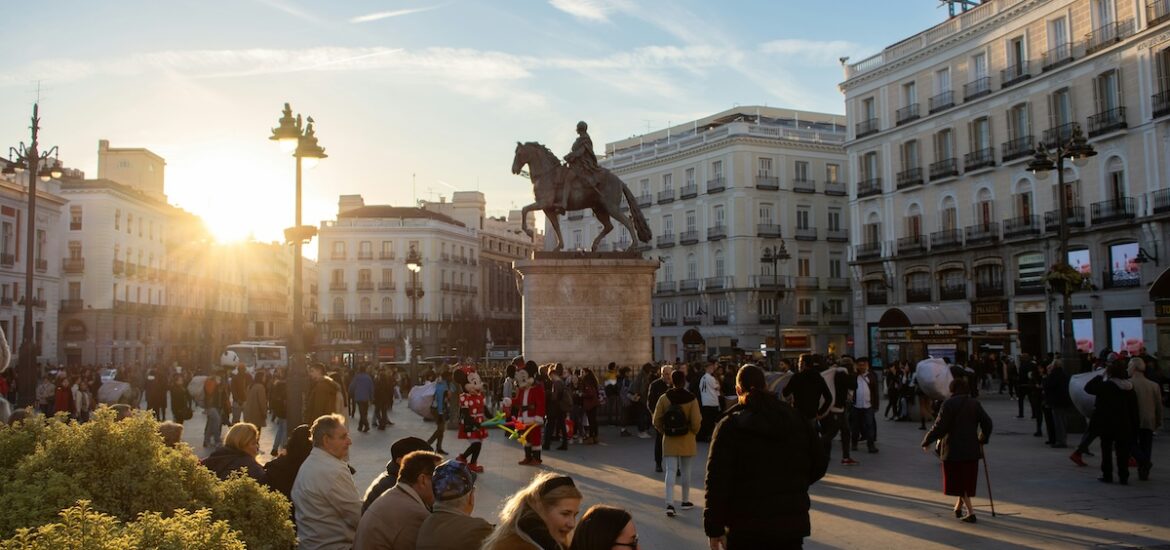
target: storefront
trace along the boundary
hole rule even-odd
[[[1150,287],[1149,292],[1149,298],[1154,304],[1153,335],[1156,345],[1148,346],[1158,359],[1163,359],[1170,355],[1165,350],[1170,351],[1170,267],[1162,272]]]
[[[968,320],[963,307],[954,305],[923,305],[919,306],[905,306],[888,309],[882,316],[876,326],[876,346],[871,353],[880,364],[875,366],[885,367],[893,362],[904,360],[916,362],[929,357],[947,358],[953,362],[960,358],[964,361],[971,351],[968,330]]]

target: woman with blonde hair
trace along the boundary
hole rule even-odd
[[[483,543],[482,550],[563,550],[570,547],[570,535],[575,528],[582,498],[581,494],[570,477],[549,472],[535,475],[528,485],[511,496],[505,503],[499,517],[499,523],[493,532]]]
[[[244,422],[234,424],[230,427],[224,441],[224,446],[216,449],[200,463],[216,474],[220,480],[227,479],[235,470],[244,469],[246,474],[262,484],[266,482],[267,475],[263,467],[257,462],[255,457],[259,454],[259,430],[255,425]]]

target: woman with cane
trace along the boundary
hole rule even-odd
[[[943,462],[943,494],[958,497],[953,510],[956,517],[967,523],[976,523],[971,497],[975,495],[978,478],[978,463],[982,454],[982,446],[988,443],[993,426],[990,418],[976,399],[970,396],[969,386],[966,378],[956,378],[950,385],[951,396],[943,403],[933,426],[921,442],[925,452],[934,441],[939,441],[938,453]],[[968,513],[963,514],[964,505]]]

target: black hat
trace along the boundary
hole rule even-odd
[[[420,451],[433,451],[433,448],[425,441],[417,437],[404,437],[394,442],[391,447],[392,460],[398,460],[404,457],[411,452]]]

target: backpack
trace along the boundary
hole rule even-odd
[[[671,402],[663,416],[663,434],[667,436],[681,436],[690,433],[690,428],[687,416],[680,405],[675,403]]]

